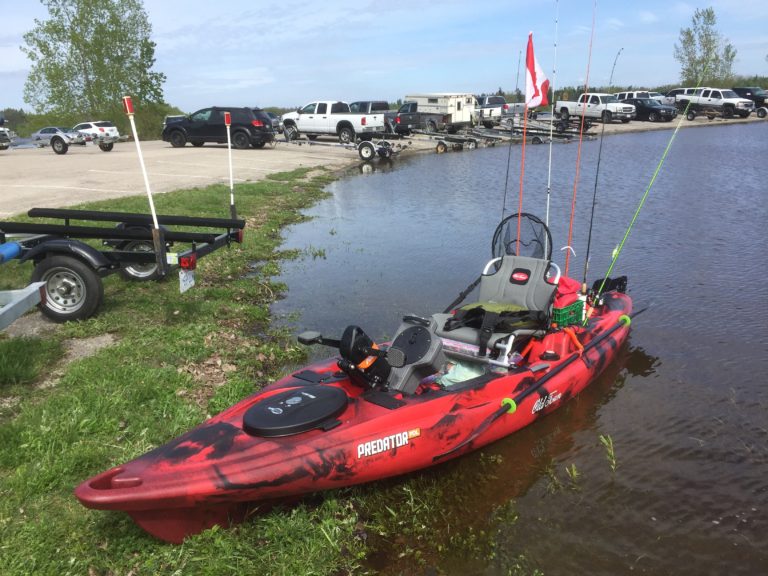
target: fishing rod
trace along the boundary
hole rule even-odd
[[[573,229],[577,191],[580,171],[582,146],[586,114],[587,101],[585,97],[582,105],[581,118],[579,134],[579,141],[577,151],[576,167],[574,179],[568,237],[566,246],[571,247],[572,243]],[[589,77],[591,62],[591,58],[595,27],[597,3],[597,0],[595,0],[593,4],[592,23],[588,54],[588,60],[585,81],[585,86],[584,93],[589,92]],[[569,271],[570,251],[566,251],[564,274],[566,277]]]
[[[596,169],[591,211],[585,260],[582,284],[582,294],[586,294],[587,290],[586,284],[590,257],[592,233],[598,186],[598,182],[600,169],[606,120],[604,120],[602,125]],[[623,46],[618,51],[615,57],[609,80],[609,87],[613,86],[613,78],[615,69],[619,56],[623,50]]]
[[[673,143],[682,125],[684,118],[686,118],[688,110],[691,104],[690,100],[686,105],[669,140],[639,203],[620,243],[613,251],[610,265],[595,294],[595,299],[598,299],[604,288],[630,234],[638,217],[640,212],[643,207],[667,157]],[[698,89],[703,81],[712,59],[711,55],[705,63],[701,74],[698,79],[696,87]],[[583,323],[585,326],[590,315],[586,314]]]
[[[559,0],[555,0],[555,19],[554,48],[551,89],[552,91],[552,98],[550,116],[550,123],[548,169],[546,195],[545,223],[548,228],[549,224],[550,205],[551,193],[552,159],[553,150],[555,107],[556,73],[557,51],[559,12]],[[545,243],[545,254],[548,253],[549,248]]]
[[[505,183],[502,208],[500,221],[504,219],[504,215],[506,210],[506,201],[508,189],[509,176],[511,161],[512,142],[514,141],[510,138],[508,150],[507,167],[506,166]],[[515,89],[515,100],[519,91],[519,83],[520,65],[522,52],[520,49],[519,53],[517,75]]]

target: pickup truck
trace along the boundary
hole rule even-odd
[[[677,104],[678,108],[684,109],[689,102],[687,119],[693,119],[699,113],[711,115],[720,113],[725,118],[731,118],[736,115],[746,119],[754,109],[754,101],[739,97],[737,93],[730,89],[708,88],[703,88],[689,95],[677,96]]]
[[[295,139],[301,133],[306,134],[311,141],[322,135],[337,135],[340,142],[344,144],[354,143],[358,138],[362,140],[370,140],[375,136],[385,132],[385,122],[383,113],[368,114],[356,113],[351,112],[349,103],[340,101],[316,101],[299,108],[295,112],[287,113],[282,116],[286,138]]]
[[[358,101],[350,103],[350,111],[353,113],[359,113],[368,115],[373,114],[383,114],[385,123],[385,132],[389,134],[394,133],[394,125],[397,112],[398,111],[390,110],[388,101]]]
[[[576,101],[557,101],[555,105],[555,112],[562,120],[568,120],[570,116],[580,117],[584,113],[585,118],[601,119],[605,123],[609,123],[615,119],[621,120],[622,123],[627,123],[635,117],[636,111],[633,105],[618,102],[615,96],[605,93],[582,93]]]
[[[446,128],[445,114],[419,111],[419,106],[417,102],[407,102],[402,104],[397,113],[395,119],[395,132],[399,134],[408,135],[414,130],[424,130],[432,132],[440,131]]]
[[[500,123],[502,117],[507,115],[510,108],[503,96],[482,96],[477,98],[479,109],[479,122],[486,128],[492,128]]]

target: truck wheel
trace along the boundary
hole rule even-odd
[[[696,113],[692,110],[688,112],[686,116],[687,120],[692,121],[696,118]]]
[[[158,268],[156,263],[136,263],[121,268],[119,272],[123,279],[131,281],[144,282],[159,279]],[[152,242],[144,240],[126,242],[118,246],[119,250],[130,252],[154,252],[154,246]]]
[[[92,268],[77,258],[61,255],[47,257],[40,261],[36,266],[32,274],[32,281],[45,281],[46,298],[44,303],[39,304],[42,313],[56,322],[61,322],[86,319],[95,314],[101,304],[103,297],[103,285],[101,279]]]
[[[604,124],[607,124],[612,122],[612,115],[611,111],[607,110],[604,110],[602,114],[602,119]]]
[[[67,153],[69,145],[62,139],[58,137],[54,137],[51,141],[51,146],[53,150],[56,154],[62,155]]]
[[[247,133],[243,131],[236,131],[232,136],[232,146],[237,149],[246,149],[250,147],[250,139]]]
[[[762,107],[757,110],[757,116],[762,119],[766,117],[767,114],[768,116],[768,110],[765,108]]]
[[[355,132],[351,127],[345,126],[340,128],[338,132],[339,143],[345,144],[354,143],[355,139]]]
[[[101,143],[100,142],[99,147],[102,151],[107,152],[111,151],[114,147],[114,143]]]
[[[732,107],[728,106],[723,108],[723,118],[733,118],[734,114],[734,110]]]
[[[179,130],[176,130],[171,133],[169,137],[169,141],[172,146],[177,148],[184,147],[187,141],[184,133]]]
[[[297,127],[293,124],[286,124],[284,128],[283,134],[286,141],[292,141],[298,139],[299,131]]]
[[[363,161],[369,161],[375,156],[376,152],[375,146],[370,141],[364,141],[359,145],[358,149],[358,153],[360,157]]]
[[[560,116],[562,120],[568,121],[569,117],[569,112],[567,108],[562,108],[560,112]]]

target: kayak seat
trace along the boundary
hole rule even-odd
[[[509,355],[523,340],[545,332],[549,324],[552,306],[559,278],[559,269],[548,260],[514,255],[506,255],[489,262],[481,276],[478,302],[464,307],[454,314],[434,314],[433,318],[438,326],[436,332],[443,340],[445,355],[509,367]],[[549,283],[547,275],[551,267],[557,268],[557,278]]]

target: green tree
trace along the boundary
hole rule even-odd
[[[692,27],[680,29],[679,42],[674,45],[674,56],[681,66],[680,76],[682,83],[687,85],[727,83],[733,76],[733,66],[737,52],[734,46],[724,39],[716,29],[717,19],[713,7],[696,10],[692,18]]]
[[[113,115],[120,110],[123,95],[131,95],[136,103],[162,103],[165,74],[151,71],[155,61],[155,43],[150,40],[151,26],[141,0],[40,0],[48,10],[50,19],[43,21],[35,19],[35,27],[24,35],[25,46],[21,48],[31,61],[32,66],[24,87],[24,98],[38,113],[49,112],[71,115],[89,116]]]

